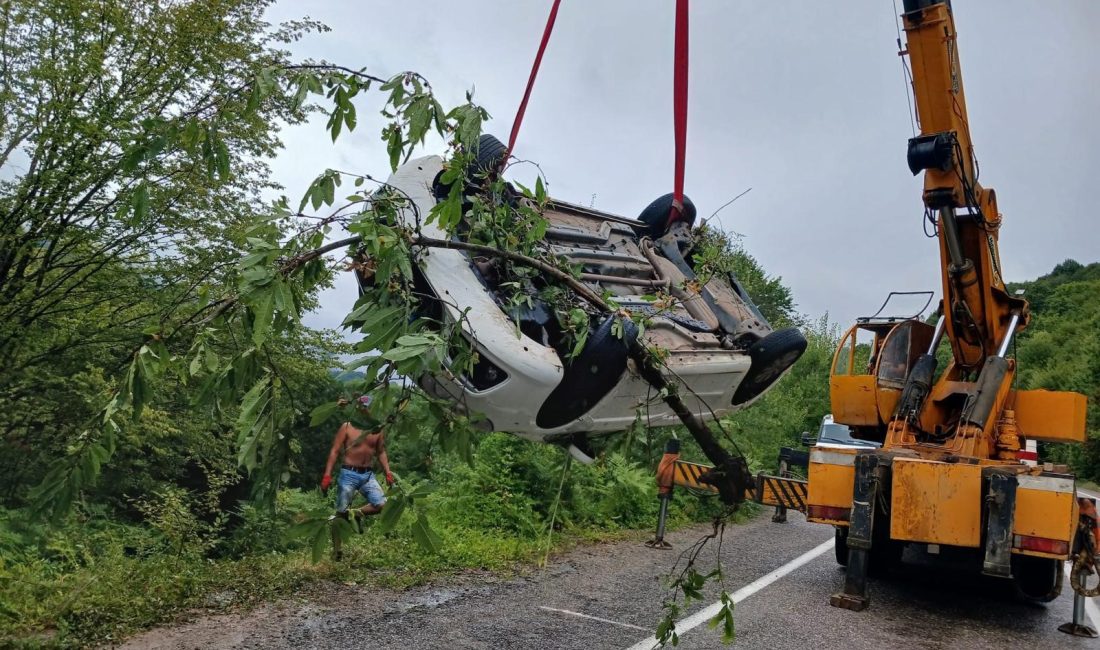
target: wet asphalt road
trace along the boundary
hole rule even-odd
[[[321,601],[266,607],[250,614],[213,617],[136,637],[127,648],[193,648],[208,647],[265,648],[518,648],[629,648],[648,639],[661,616],[661,579],[680,550],[707,531],[705,526],[668,535],[675,551],[651,551],[635,541],[585,547],[566,554],[544,570],[506,580],[480,573],[446,583],[397,593],[336,585]],[[871,581],[872,606],[861,614],[829,607],[827,598],[842,587],[844,573],[836,563],[831,544],[821,554],[741,601],[735,609],[737,637],[733,647],[783,649],[832,647],[856,650],[890,648],[1100,648],[1100,641],[1069,637],[1055,629],[1071,617],[1072,598],[1067,579],[1063,595],[1048,605],[1036,605],[1015,601],[1009,585],[933,564],[911,551],[906,558],[915,562],[887,578]],[[727,527],[722,552],[727,591],[733,593],[831,539],[832,528],[810,524],[794,513],[787,524],[772,524],[767,511],[746,524]],[[703,625],[681,634],[680,648],[723,648],[716,633]],[[715,601],[712,592],[702,603],[694,602],[682,617]],[[702,555],[702,567],[713,566],[714,553],[710,546]]]

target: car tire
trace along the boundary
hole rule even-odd
[[[474,160],[467,169],[467,177],[476,181],[481,178],[496,173],[507,159],[509,154],[507,147],[498,139],[490,134],[482,134],[479,138]]]
[[[646,234],[653,238],[660,237],[666,233],[669,225],[668,220],[672,208],[673,196],[672,192],[657,198],[646,207],[637,219],[648,226]],[[693,225],[697,216],[697,210],[690,198],[685,195],[683,199],[683,209],[682,220],[686,221],[689,227]]]
[[[786,328],[771,333],[750,346],[749,353],[751,360],[750,369],[738,387],[732,399],[732,404],[736,406],[745,404],[759,396],[778,379],[801,357],[807,346],[806,337],[796,328]]]
[[[621,339],[613,333],[613,326],[618,317],[610,316],[591,332],[580,354],[566,363],[561,380],[542,405],[536,417],[536,423],[540,428],[549,429],[565,425],[586,414],[617,385],[627,368],[628,348],[627,341],[637,335],[637,329],[631,320],[621,319],[623,330]]]

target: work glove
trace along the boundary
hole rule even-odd
[[[395,482],[393,474],[390,472],[386,472],[385,477],[388,486],[392,486]]]
[[[331,474],[324,474],[321,483],[321,491],[326,494],[332,482],[332,478]]]

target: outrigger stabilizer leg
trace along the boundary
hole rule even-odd
[[[1071,622],[1064,623],[1058,627],[1059,631],[1078,637],[1093,638],[1097,638],[1098,634],[1097,630],[1087,624],[1085,616],[1085,596],[1076,592],[1074,593],[1073,614],[1073,618]]]
[[[831,596],[830,601],[831,606],[857,611],[865,610],[870,602],[867,591],[867,579],[873,536],[874,516],[880,488],[879,475],[879,458],[872,454],[858,454],[855,459],[855,480],[851,516],[847,541],[849,552],[845,583],[843,592]]]
[[[673,546],[664,540],[669,500],[671,499],[674,483],[675,464],[679,457],[680,447],[680,441],[676,439],[670,439],[666,444],[665,452],[658,466],[657,477],[660,505],[657,529],[653,540],[646,542],[647,547],[665,550],[670,550]]]

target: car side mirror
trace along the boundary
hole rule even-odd
[[[812,446],[817,443],[817,438],[807,431],[801,433],[801,444],[804,446]]]

